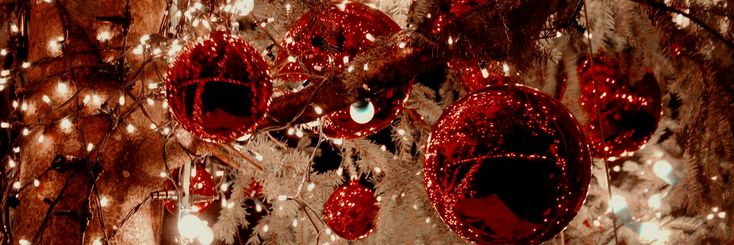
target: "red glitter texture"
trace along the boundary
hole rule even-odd
[[[424,179],[429,198],[443,221],[457,234],[470,242],[482,244],[536,244],[549,239],[561,231],[575,216],[583,203],[591,177],[591,161],[587,144],[578,124],[568,110],[558,101],[537,90],[519,85],[499,85],[489,87],[467,96],[452,104],[437,121],[428,140],[424,164]]]
[[[587,120],[582,125],[585,129],[590,142],[593,156],[605,158],[618,156],[626,152],[636,151],[648,141],[657,128],[662,112],[662,96],[658,83],[652,74],[648,73],[639,81],[631,83],[628,74],[622,71],[618,62],[599,55],[594,58],[593,64],[587,60],[582,61],[578,69],[579,82],[581,90],[579,100]]]
[[[358,180],[352,180],[347,184],[336,189],[325,203],[323,213],[324,221],[329,228],[344,239],[353,240],[365,238],[374,230],[378,214],[380,208],[372,190],[361,185]]]
[[[182,127],[202,139],[220,143],[235,139],[254,130],[268,111],[270,98],[272,93],[272,84],[267,65],[258,52],[247,43],[237,38],[221,32],[213,32],[209,38],[189,46],[180,53],[169,67],[165,84],[167,99],[173,114]]]
[[[190,195],[193,195],[193,200],[192,207],[193,213],[203,213],[210,207],[218,193],[215,188],[216,184],[214,183],[213,178],[205,169],[202,165],[196,164],[195,170],[196,174],[191,177],[189,188]],[[165,200],[164,205],[169,212],[174,213],[178,205],[178,200]],[[178,182],[178,186],[182,188],[182,182],[178,180],[179,168],[170,174],[172,178]],[[166,181],[166,191],[176,191],[176,187],[173,182],[169,180],[170,181]]]
[[[286,41],[281,45],[286,49],[280,52],[276,63],[280,65],[278,69],[277,77],[288,82],[298,82],[309,79],[323,80],[325,76],[333,72],[340,72],[347,68],[348,64],[357,56],[370,48],[376,38],[393,35],[400,30],[399,26],[386,15],[378,10],[369,7],[360,3],[350,2],[338,5],[333,5],[317,13],[307,12],[291,27],[286,35]],[[329,137],[349,139],[368,136],[388,126],[399,114],[410,92],[412,85],[412,81],[401,86],[377,91],[363,91],[361,99],[371,101],[375,108],[375,114],[371,121],[364,124],[360,124],[351,119],[348,106],[324,116],[322,125],[323,133]],[[364,67],[355,67],[352,69],[364,69]],[[289,57],[296,62],[288,61]]]

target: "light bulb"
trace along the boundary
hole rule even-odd
[[[201,245],[208,245],[212,243],[214,239],[213,230],[202,222],[201,233],[198,239]]]
[[[188,213],[183,215],[180,219],[178,223],[178,227],[179,233],[184,239],[193,239],[200,236],[202,232],[201,227],[202,229],[202,221],[197,217]]]
[[[645,222],[640,225],[638,232],[640,237],[643,241],[652,242],[658,242],[654,244],[664,244],[664,242],[668,240],[669,232],[661,228],[660,225],[655,222]]]
[[[369,122],[373,119],[375,113],[375,109],[373,104],[369,101],[360,101],[353,103],[350,107],[350,116],[353,121],[359,124],[365,124]]]
[[[666,182],[670,184],[674,184],[674,180],[671,174],[673,169],[671,164],[665,160],[658,160],[653,166],[653,171],[655,175]]]
[[[611,206],[610,207],[614,213],[618,213],[627,208],[627,203],[624,197],[620,195],[615,194],[613,195],[612,196],[610,202]]]

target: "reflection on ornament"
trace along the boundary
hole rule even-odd
[[[358,180],[352,180],[347,184],[336,189],[325,203],[323,213],[324,221],[330,229],[343,238],[349,240],[361,239],[367,237],[375,228],[378,214],[380,206],[377,201],[372,190],[361,185]]]
[[[350,116],[353,121],[360,124],[365,124],[369,122],[373,119],[375,113],[375,109],[373,104],[368,100],[366,101],[360,101],[353,103],[350,107]]]
[[[480,90],[453,103],[434,125],[427,143],[424,165],[425,188],[433,205],[446,224],[461,237],[474,243],[487,244],[537,244],[549,239],[562,230],[574,217],[582,205],[591,179],[591,162],[588,146],[577,122],[561,103],[537,90],[519,85],[497,85]]]
[[[318,13],[310,12],[303,15],[289,30],[282,45],[284,49],[279,53],[276,63],[276,77],[290,83],[300,83],[305,80],[316,79],[323,80],[323,77],[335,72],[340,72],[346,70],[350,62],[362,53],[370,48],[377,39],[397,33],[401,29],[390,17],[379,11],[361,3],[353,2],[345,2],[330,6]],[[376,91],[361,91],[360,99],[369,100],[372,104],[374,113],[371,119],[366,121],[352,117],[352,107],[345,107],[323,116],[322,133],[331,138],[349,139],[368,136],[388,126],[402,110],[412,87],[412,80],[400,86]]]
[[[578,100],[581,105],[583,116],[582,126],[586,129],[587,136],[590,142],[593,156],[602,158],[617,157],[626,152],[636,151],[648,141],[657,128],[662,112],[662,96],[659,85],[653,74],[648,72],[640,80],[633,83],[630,78],[630,74],[622,69],[619,61],[599,55],[593,58],[593,63],[585,59],[578,68],[580,95]]]
[[[205,212],[210,207],[212,203],[217,197],[217,193],[213,177],[205,169],[202,164],[196,164],[195,170],[191,171],[189,186],[189,202],[190,206],[188,211],[195,214]],[[176,186],[171,180],[166,182],[166,195],[170,196],[165,200],[164,204],[167,210],[172,213],[175,213],[179,202]],[[183,189],[183,181],[179,180],[178,170],[173,170],[175,171],[170,175],[178,182],[177,186]],[[185,177],[187,175],[181,174]],[[182,190],[179,191],[183,194]]]
[[[183,128],[200,138],[216,142],[224,142],[233,140],[245,134],[253,131],[264,117],[268,110],[272,91],[272,84],[267,63],[262,59],[259,52],[245,42],[233,36],[220,32],[213,32],[209,38],[189,46],[183,50],[179,54],[169,67],[165,83],[166,94],[170,109],[175,118]]]

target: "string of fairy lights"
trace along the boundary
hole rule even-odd
[[[12,135],[14,131],[19,133],[19,137],[12,139],[4,173],[2,205],[4,212],[2,223],[5,242],[16,240],[22,245],[33,244],[43,235],[43,228],[31,238],[13,238],[11,218],[8,209],[18,205],[18,194],[41,185],[44,178],[50,171],[58,171],[62,168],[74,167],[91,169],[99,160],[109,137],[118,132],[133,134],[147,127],[126,122],[125,118],[137,111],[142,111],[150,122],[146,129],[158,132],[165,143],[175,138],[176,126],[171,119],[164,122],[157,122],[144,111],[155,106],[164,111],[168,109],[161,87],[163,76],[159,73],[157,79],[145,79],[145,70],[158,61],[170,61],[180,52],[185,44],[197,38],[195,30],[203,29],[210,33],[217,26],[221,26],[234,31],[239,27],[238,17],[251,16],[254,5],[253,0],[226,0],[224,4],[211,8],[198,1],[188,4],[172,0],[167,2],[165,17],[161,22],[159,34],[172,33],[176,38],[167,43],[154,43],[150,35],[144,35],[136,42],[127,43],[130,21],[123,28],[122,47],[112,49],[110,42],[116,34],[108,29],[100,29],[96,37],[103,47],[120,52],[119,56],[106,57],[107,64],[124,64],[131,54],[138,57],[141,65],[128,77],[118,77],[122,81],[126,81],[119,91],[109,93],[80,88],[73,79],[67,80],[63,78],[65,74],[49,74],[48,79],[55,82],[55,86],[48,86],[46,94],[31,98],[15,89],[15,96],[10,103],[13,109],[7,121],[0,122],[0,127]],[[111,117],[115,123],[104,134],[101,142],[88,142],[85,146],[86,155],[81,157],[57,156],[53,163],[29,183],[21,183],[18,174],[21,167],[21,138],[32,137],[41,146],[52,144],[55,140],[45,134],[46,128],[57,127],[65,132],[84,129],[75,123],[77,118],[90,113],[98,113]],[[24,73],[36,63],[43,63],[50,59],[67,59],[71,54],[64,53],[65,42],[69,39],[67,32],[48,41],[49,58],[37,61],[17,60],[12,68],[0,70],[0,91],[13,87],[39,93],[42,88],[25,88]],[[96,212],[103,231],[102,237],[94,240],[94,244],[107,244],[136,212],[161,192],[153,192],[127,213],[123,219],[111,226],[112,232],[108,234],[102,210],[113,201],[94,185],[94,198],[90,197],[88,201]],[[178,227],[183,239],[190,241],[196,239],[203,244],[210,244],[214,238],[212,230],[197,217],[184,211],[180,216]],[[23,4],[17,4],[25,7],[16,11],[18,21],[9,23],[11,38],[26,40],[26,44],[0,49],[0,57],[27,51],[29,9]],[[320,235],[324,230],[318,228],[319,214],[299,198],[303,188],[312,192],[316,186],[310,179],[311,171],[307,171],[294,195],[279,195],[278,201],[292,200],[297,203]],[[72,107],[79,108],[68,115],[44,120],[31,124],[16,120],[35,111],[35,107],[41,104],[57,109]],[[673,167],[660,155],[652,165],[653,173],[672,186],[677,181],[671,174]],[[610,204],[608,212],[620,219],[624,219],[627,205],[625,198],[615,194],[610,183]],[[654,221],[640,224],[640,234],[651,240],[665,241],[667,234]],[[300,138],[306,136],[306,128],[321,127],[317,122],[302,127],[287,125],[286,133]],[[236,170],[224,164],[215,171],[215,175],[223,180]],[[662,192],[648,198],[648,205],[655,210],[661,206]],[[713,207],[706,220],[726,218],[726,211]],[[258,18],[258,27],[267,33],[267,25],[275,21],[274,17]],[[168,161],[159,176],[177,184],[170,174]],[[250,140],[252,133],[241,137],[231,147],[242,149],[241,143]],[[228,192],[229,183],[221,180],[217,189],[223,192]],[[253,151],[252,156],[253,162],[262,162],[263,156]],[[130,18],[130,1],[126,1],[126,12],[120,16]],[[327,139],[319,132],[316,148]],[[43,219],[45,225],[54,207],[53,203]],[[317,105],[310,106],[318,114],[323,113],[323,109]],[[222,195],[222,207],[231,207],[226,198]],[[62,4],[53,0],[44,0],[41,4]],[[340,139],[328,139],[337,146],[343,143]],[[503,64],[503,70],[507,75],[510,71],[509,64]],[[53,201],[58,203],[65,186]],[[447,44],[454,45],[453,37],[448,36]],[[488,71],[482,66],[481,74],[488,77]],[[140,87],[138,94],[133,94],[133,87]],[[191,153],[192,158],[208,157]],[[259,212],[264,208],[258,203],[255,208]],[[162,154],[165,161],[167,152],[165,146]],[[290,11],[292,5],[286,4],[285,9]],[[312,163],[315,156],[315,150],[310,156]],[[73,73],[73,65],[68,64],[71,70],[67,72]],[[597,218],[592,224],[599,226]],[[377,168],[372,171],[380,173],[381,169]],[[262,229],[267,232],[268,226],[264,225]],[[619,172],[618,166],[611,171]],[[294,227],[299,222],[294,218]]]

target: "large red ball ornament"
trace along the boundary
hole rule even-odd
[[[168,102],[174,116],[184,129],[203,139],[215,142],[225,142],[235,139],[244,134],[253,131],[268,111],[272,89],[272,84],[269,72],[268,66],[257,51],[247,43],[233,36],[220,32],[214,32],[209,38],[189,46],[180,53],[169,67],[165,84]]]
[[[196,166],[192,172],[190,178],[189,189],[191,205],[189,212],[193,213],[203,213],[209,208],[217,196],[216,185],[211,174],[209,174],[201,164],[196,164]],[[177,186],[183,189],[183,181],[179,179],[179,169],[177,169],[170,175],[177,183],[176,185],[170,180],[166,182],[166,191],[172,193],[176,193],[176,186]],[[165,200],[164,205],[169,212],[174,213],[177,207],[179,202],[178,198],[174,199],[169,199]]]
[[[280,52],[277,60],[279,65],[277,77],[287,82],[298,82],[308,79],[318,79],[335,71],[343,71],[354,58],[372,46],[375,39],[397,33],[400,29],[398,25],[382,12],[357,2],[349,2],[331,6],[316,13],[310,12],[303,15],[289,30],[282,45],[285,49]],[[323,133],[332,138],[344,138],[348,139],[368,136],[388,126],[395,118],[403,108],[404,103],[407,99],[412,85],[412,81],[396,88],[366,92],[363,98],[351,106],[331,113],[322,117]]]
[[[589,185],[591,173],[591,160],[585,138],[573,116],[561,103],[537,90],[519,85],[498,85],[487,88],[466,96],[449,106],[433,127],[427,143],[424,165],[424,179],[429,198],[443,221],[457,234],[470,242],[482,244],[536,244],[549,239],[561,231],[574,217],[582,205]]]
[[[657,128],[662,112],[662,95],[656,79],[650,72],[646,73],[642,79],[633,83],[627,73],[622,71],[618,61],[597,55],[591,63],[588,59],[583,61],[578,68],[580,95],[578,100],[581,105],[582,111],[586,120],[582,122],[591,145],[593,156],[605,158],[619,156],[626,152],[635,151],[648,141]]]
[[[358,180],[352,180],[347,184],[338,188],[333,192],[325,203],[323,213],[324,221],[330,229],[343,238],[349,240],[353,240],[365,238],[374,230],[380,207],[376,199],[372,190],[360,184]]]

